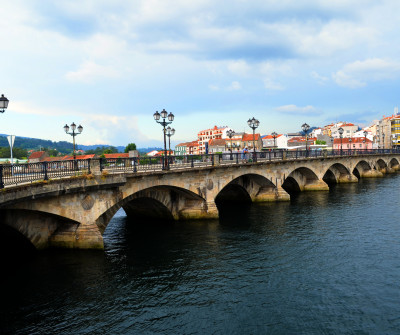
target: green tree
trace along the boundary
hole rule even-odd
[[[317,140],[316,139],[315,144],[324,145],[326,144],[326,141],[321,140]]]
[[[129,143],[126,147],[124,151],[126,153],[128,153],[130,151],[136,150],[136,144],[134,143]]]

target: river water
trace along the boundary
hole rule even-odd
[[[327,192],[303,193],[293,197],[290,203],[256,204],[221,208],[220,220],[171,223],[151,222],[129,222],[123,211],[116,213],[105,233],[105,251],[48,251],[28,254],[18,265],[3,267],[1,277],[1,334],[299,334],[400,334],[400,214],[399,205],[400,173],[380,179],[364,179],[357,184],[339,185]]]

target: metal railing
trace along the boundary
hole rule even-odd
[[[0,189],[12,185],[69,177],[90,174],[95,166],[99,167],[100,172],[106,171],[109,173],[132,173],[159,172],[171,170],[190,169],[202,167],[223,166],[227,166],[263,162],[270,162],[284,160],[292,160],[341,156],[377,155],[394,154],[400,154],[400,149],[370,149],[366,150],[346,149],[338,150],[276,150],[244,153],[240,152],[181,156],[155,157],[105,158],[100,158],[80,160],[58,161],[18,164],[0,164]]]

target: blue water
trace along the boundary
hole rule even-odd
[[[400,184],[400,175],[390,175],[382,179],[361,180],[359,184],[339,185],[327,192],[302,193],[292,199],[291,203],[257,204],[222,208],[220,220],[171,223],[139,221],[128,221],[123,211],[117,213],[105,231],[105,251],[47,251],[32,255],[15,267],[2,269],[1,294],[1,334],[306,334],[400,334],[400,213],[398,205]]]

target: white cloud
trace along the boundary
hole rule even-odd
[[[277,82],[273,82],[272,80],[268,79],[264,79],[264,87],[269,90],[284,90],[285,88],[284,86]]]
[[[289,114],[311,115],[319,114],[319,111],[314,107],[310,105],[309,105],[302,107],[297,106],[292,104],[288,105],[281,106],[276,108],[276,111]]]
[[[357,61],[347,64],[340,70],[332,74],[332,77],[336,83],[340,86],[351,88],[358,88],[366,86],[368,82],[372,81],[372,82],[376,81],[394,79],[400,77],[400,62],[376,58],[373,58],[362,61]]]
[[[81,67],[76,71],[71,71],[66,74],[66,79],[73,81],[77,81],[87,83],[93,82],[94,80],[104,78],[102,79],[113,78],[118,78],[119,74],[116,70],[111,67],[103,66],[97,64],[91,61],[88,61],[81,65]]]
[[[240,90],[242,88],[239,82],[237,81],[233,81],[229,87],[226,89],[231,90]]]
[[[311,73],[311,77],[315,79],[319,84],[324,85],[328,80],[329,82],[329,78],[325,76],[320,75],[320,74],[315,71],[312,71]]]

